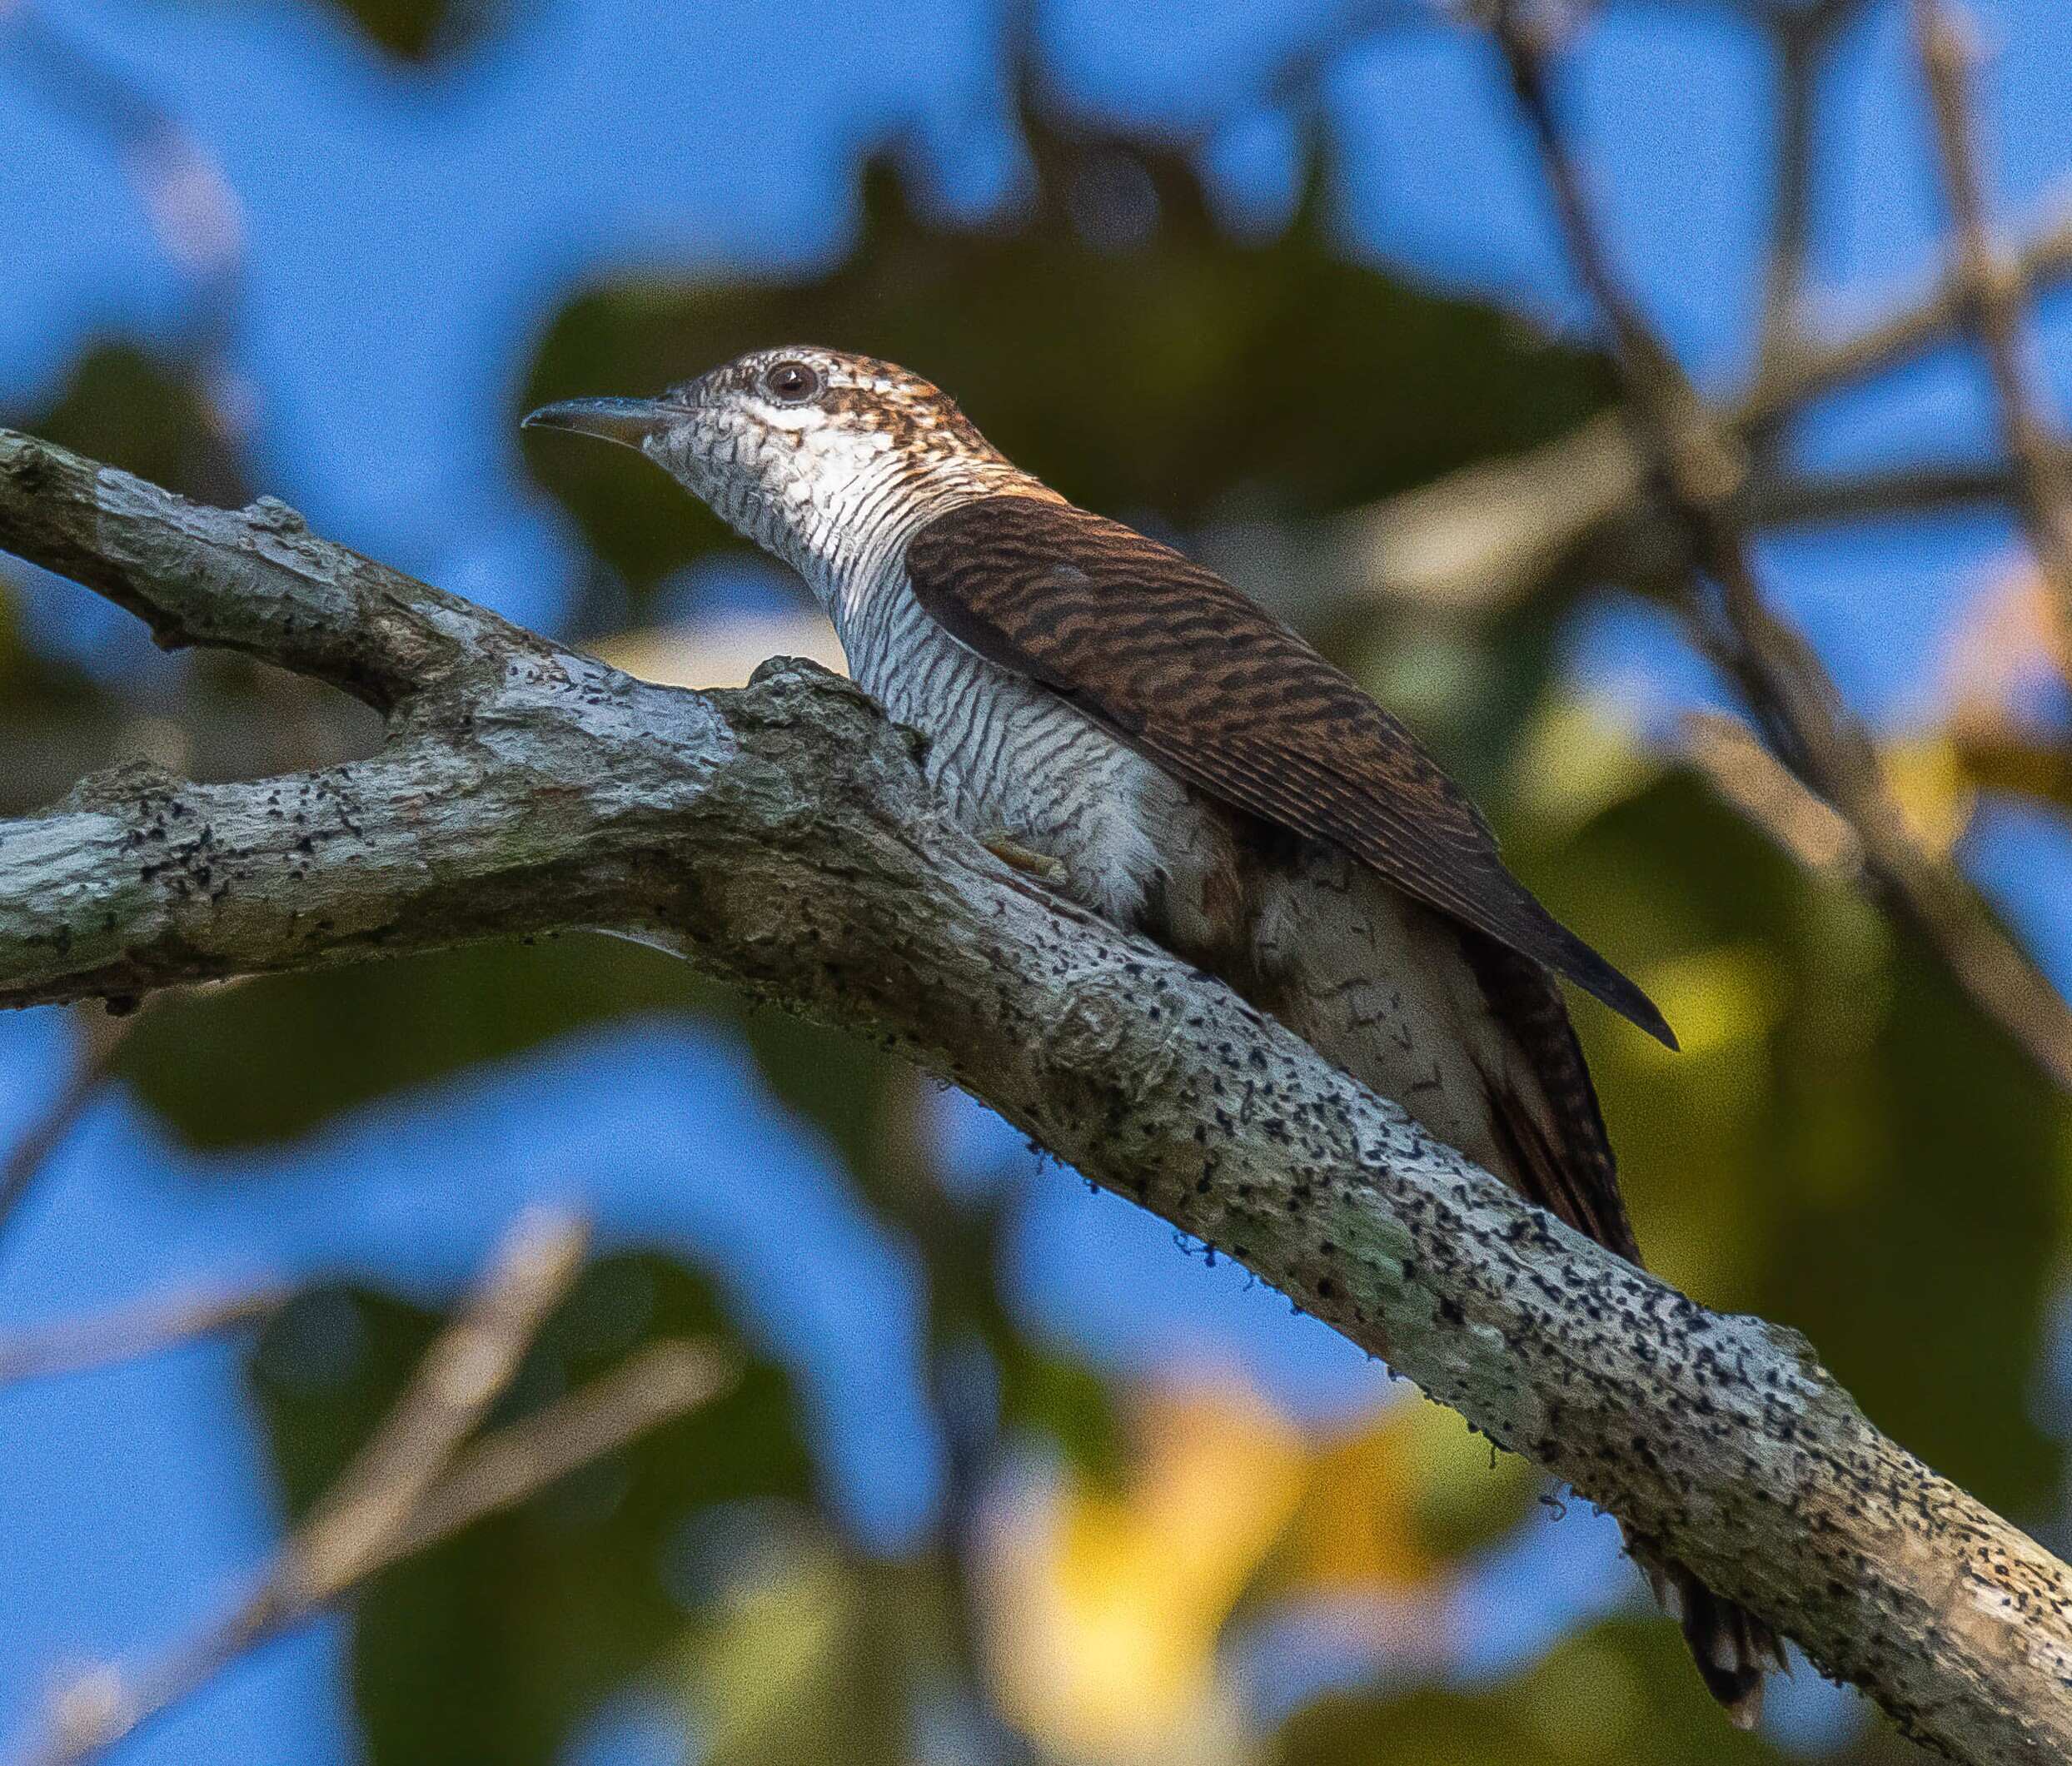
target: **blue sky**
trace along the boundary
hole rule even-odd
[[[1019,163],[995,68],[996,11],[958,0],[829,4],[540,0],[515,32],[449,67],[397,71],[316,5],[47,0],[41,16],[127,73],[219,160],[242,208],[252,273],[231,366],[247,391],[261,478],[330,535],[523,619],[550,624],[568,604],[578,560],[571,529],[520,472],[513,422],[522,370],[549,318],[577,291],[635,266],[727,276],[825,261],[854,228],[856,155],[895,130],[913,133],[939,201],[977,216],[1011,192]],[[573,1195],[598,1210],[610,1241],[667,1243],[715,1276],[802,1382],[832,1501],[864,1540],[894,1550],[927,1525],[937,1451],[917,1389],[914,1271],[832,1177],[824,1149],[770,1101],[737,1049],[690,1026],[648,1022],[605,1029],[355,1112],[302,1144],[225,1159],[180,1150],[122,1098],[107,1098],[67,1146],[0,1254],[0,1329],[205,1278],[347,1272],[446,1292],[524,1199]],[[0,1737],[13,1733],[52,1661],[162,1643],[207,1611],[276,1526],[262,1456],[225,1349],[203,1347],[157,1363],[2,1394]],[[1696,376],[1725,389],[1747,367],[1764,198],[1767,63],[1728,13],[1633,7],[1593,33],[1564,84],[1620,263]],[[1585,321],[1495,66],[1472,38],[1417,26],[1368,37],[1328,73],[1344,249],[1573,331]],[[1238,1361],[1293,1410],[1324,1418],[1373,1400],[1381,1376],[1347,1346],[1233,1271],[1177,1254],[1166,1229],[1057,1171],[1038,1172],[999,1126],[952,1101],[940,1124],[960,1163],[1024,1188],[1009,1288],[1036,1328],[1120,1371],[1196,1356]],[[32,410],[97,339],[171,337],[192,320],[195,289],[160,247],[115,150],[13,45],[0,8],[0,220],[10,286],[0,309],[0,415]],[[1262,60],[1338,12],[1322,0],[1162,7],[1063,0],[1043,12],[1046,60],[1069,102],[1113,116],[1213,129],[1203,158],[1243,224],[1271,224],[1292,166],[1292,123],[1255,99]],[[1978,515],[1770,543],[1763,561],[1859,702],[1895,724],[1920,714],[1924,669],[2010,532]],[[1870,314],[1935,270],[1940,220],[1895,7],[1854,29],[1831,76],[1818,200],[1816,282],[1850,291],[1831,316]],[[127,1756],[140,1762],[351,1758],[328,1627],[249,1666]],[[1992,192],[2005,214],[2030,216],[2072,168],[2072,12],[2051,0],[1983,8],[2000,53],[1984,75]],[[1797,444],[1823,467],[1976,456],[1990,445],[1975,366],[1949,351],[1806,422]],[[1575,667],[1601,684],[1644,684],[1644,719],[1706,694],[1702,672],[1646,616],[1608,609],[1578,634]],[[2060,827],[2012,812],[1991,817],[1978,868],[2072,979],[2050,873],[2066,858]],[[40,580],[27,611],[37,639],[116,675],[162,665],[131,624],[82,591]],[[43,1013],[0,1020],[0,1136],[27,1117],[60,1072],[64,1026]]]

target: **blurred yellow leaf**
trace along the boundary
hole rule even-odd
[[[993,1664],[1007,1710],[1049,1749],[1071,1760],[1164,1766],[1243,1758],[1235,1694],[1220,1670],[1219,1644],[1240,1604],[1297,1601],[1368,1595],[1414,1601],[1441,1589],[1458,1556],[1517,1521],[1540,1481],[1526,1463],[1506,1455],[1492,1470],[1491,1450],[1452,1413],[1407,1395],[1353,1426],[1310,1440],[1234,1375],[1143,1395],[1132,1418],[1133,1464],[1119,1495],[1068,1472],[1044,1500],[1019,1506],[1001,1521],[989,1565]],[[1417,1610],[1421,1633],[1443,1625],[1443,1601],[1434,1598]]]
[[[1951,740],[1939,734],[1928,734],[1890,744],[1882,753],[1892,792],[1906,818],[1925,845],[1945,855],[1950,852],[1968,827],[1976,807],[1976,795]]]
[[[2050,594],[2032,571],[2010,576],[1975,599],[1957,629],[1944,661],[1938,698],[1944,709],[1943,733],[1952,749],[1951,764],[1970,784],[1981,788],[2014,790],[2072,808],[2072,764],[2061,742],[2036,722],[2025,702],[2055,679],[2072,678],[2072,658],[2060,654],[2060,626]]]
[[[1542,838],[1553,838],[1573,832],[1613,804],[1638,793],[1661,772],[1661,760],[1639,740],[1635,730],[1600,698],[1552,694],[1544,699],[1519,741],[1508,774],[1512,807],[1517,814],[1542,824]]]
[[[1406,1392],[1379,1413],[1320,1445],[1311,1459],[1308,1485],[1259,1591],[1272,1597],[1401,1593],[1423,1588],[1447,1575],[1463,1554],[1493,1539],[1524,1514],[1542,1480],[1525,1460],[1495,1454],[1487,1440],[1472,1433],[1456,1413]]]
[[[1768,1036],[1789,1002],[1789,979],[1771,948],[1756,941],[1739,941],[1646,964],[1639,979],[1676,1029],[1681,1050],[1674,1052],[1650,1042],[1637,1051],[1642,1057],[1688,1065],[1694,1057]]]
[[[1215,1654],[1223,1624],[1288,1521],[1311,1477],[1311,1462],[1297,1430],[1235,1375],[1195,1381],[1149,1394],[1134,1418],[1136,1465],[1121,1495],[1102,1492],[1068,1473],[1050,1501],[1031,1504],[1004,1518],[990,1560],[993,1668],[1007,1710],[1033,1735],[1066,1759],[1176,1765],[1238,1758],[1236,1702],[1218,1676]]]

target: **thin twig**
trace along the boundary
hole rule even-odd
[[[463,1311],[428,1350],[410,1385],[373,1437],[302,1526],[281,1568],[297,1598],[321,1600],[362,1572],[361,1566],[396,1539],[456,1450],[509,1384],[542,1323],[575,1278],[588,1238],[587,1226],[572,1216],[529,1210],[511,1229]]]
[[[450,1475],[428,1491],[413,1519],[389,1550],[367,1573],[440,1542],[490,1513],[514,1505],[627,1441],[720,1395],[735,1379],[733,1366],[717,1351],[691,1341],[669,1341],[650,1346],[615,1371],[521,1420],[508,1425],[471,1446],[457,1459]]]
[[[655,1345],[590,1385],[461,1451],[396,1530],[378,1540],[339,1581],[320,1589],[285,1574],[290,1551],[233,1612],[181,1645],[129,1687],[112,1667],[80,1677],[55,1699],[47,1726],[53,1740],[26,1757],[22,1766],[70,1766],[90,1759],[197,1692],[237,1661],[296,1627],[381,1570],[449,1539],[476,1520],[525,1501],[572,1472],[712,1400],[730,1384],[734,1371],[720,1354],[694,1341],[666,1341]]]
[[[1729,415],[1733,425],[1744,432],[1773,423],[1830,391],[1908,361],[1939,344],[1967,320],[1971,301],[1965,277],[1953,266],[1920,297],[1897,304],[1882,317],[1836,338],[1802,337],[1779,353],[1776,363]],[[2072,219],[2060,217],[2038,229],[2016,252],[2010,268],[2024,286],[2034,286],[2072,276]]]
[[[151,1298],[102,1314],[24,1331],[0,1342],[0,1386],[81,1372],[142,1358],[264,1320],[282,1304],[287,1291],[277,1286],[264,1286],[237,1292]]]
[[[538,1331],[575,1277],[588,1236],[586,1226],[571,1216],[534,1209],[521,1216],[507,1232],[460,1312],[427,1351],[413,1377],[372,1438],[281,1549],[252,1594],[227,1619],[186,1643],[131,1684],[112,1666],[82,1676],[52,1700],[47,1743],[27,1758],[47,1766],[87,1759],[133,1731],[143,1720],[184,1698],[258,1641],[301,1619],[412,1545],[429,1494],[448,1474],[460,1445],[509,1384]]]
[[[115,1059],[141,1015],[157,995],[144,996],[120,1014],[97,1006],[84,1007],[76,1017],[81,1036],[72,1064],[62,1086],[16,1142],[0,1167],[0,1237],[52,1159],[112,1077]]]
[[[1556,117],[1541,40],[1514,0],[1498,0],[1492,25],[1535,137],[1566,242],[1584,285],[1610,327],[1629,421],[1689,565],[1686,620],[1706,654],[1734,682],[1778,759],[1847,821],[1861,844],[1866,871],[1897,910],[1939,955],[1960,985],[2060,1087],[2072,1091],[2072,1009],[2010,938],[1956,867],[1916,841],[1891,793],[1875,750],[1802,634],[1773,610],[1763,593],[1731,510],[1747,475],[1745,462],[1612,272]]]
[[[1758,379],[1790,357],[1802,331],[1801,316],[1811,239],[1818,87],[1825,51],[1835,32],[1863,0],[1819,0],[1815,5],[1766,12],[1763,20],[1774,37],[1781,63],[1776,127],[1774,212],[1757,348]]]
[[[1969,321],[1978,335],[1994,386],[2005,446],[2015,470],[2015,508],[2029,537],[2040,576],[2057,614],[2060,666],[2072,672],[2072,471],[2045,410],[2045,394],[2033,370],[2027,333],[2028,288],[2019,266],[2009,260],[1993,237],[1987,211],[1978,134],[1971,113],[1967,80],[1973,57],[1968,35],[1955,13],[1935,0],[1914,0],[1911,13],[1915,39],[1934,112],[1944,182],[1954,223],[1955,265]]]

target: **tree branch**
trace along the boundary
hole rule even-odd
[[[2030,538],[2039,571],[2057,614],[2060,667],[2072,674],[2072,477],[2063,450],[2043,414],[2043,396],[2030,364],[2026,334],[2027,286],[2019,266],[2008,261],[1993,240],[1987,210],[1979,147],[1966,87],[1972,53],[1956,15],[1936,0],[1914,0],[1910,16],[1935,117],[1943,175],[1955,228],[1956,276],[1967,318],[1980,337],[1995,393],[2005,445],[2016,470],[2013,505]]]
[[[436,694],[398,690],[388,744],[370,761],[303,778],[207,788],[107,778],[45,814],[0,824],[0,1002],[28,1004],[555,928],[604,927],[665,940],[713,975],[894,1047],[970,1090],[1078,1170],[1237,1259],[1507,1445],[1530,1455],[1802,1644],[1824,1669],[1862,1685],[1906,1727],[1965,1760],[2040,1764],[2072,1753],[2072,1572],[1876,1432],[1791,1332],[1709,1312],[1527,1205],[1202,973],[1051,894],[978,847],[927,792],[907,739],[852,688],[802,664],[770,666],[745,691],[705,694],[645,686],[353,556],[298,537],[294,572],[227,569],[197,587],[222,534],[239,525],[50,450],[0,438],[0,460],[42,459],[27,483],[0,470],[9,543],[40,551],[39,497],[52,494],[80,572],[149,607],[182,594],[182,629],[248,648],[277,633],[282,654],[349,683],[403,683],[438,634],[458,634],[436,659]],[[103,490],[117,520],[82,521],[81,490]],[[286,625],[275,598],[298,593],[313,624]],[[147,553],[172,573],[167,590],[132,560]],[[81,555],[102,532],[116,562]]]
[[[0,1385],[78,1373],[141,1358],[265,1320],[283,1302],[286,1294],[277,1286],[261,1286],[237,1292],[153,1297],[100,1315],[65,1321],[0,1338]]]
[[[534,1495],[575,1469],[717,1395],[730,1377],[720,1357],[691,1343],[660,1343],[589,1386],[466,1447],[461,1444],[514,1376],[540,1327],[575,1277],[587,1233],[577,1221],[535,1213],[520,1216],[457,1317],[427,1351],[407,1387],[372,1438],[240,1603],[131,1681],[110,1666],[76,1679],[52,1698],[43,1742],[27,1756],[27,1766],[73,1766],[94,1758],[200,1689],[235,1661],[308,1619],[381,1570],[445,1540],[476,1520]]]
[[[195,505],[126,474],[12,431],[0,431],[0,546],[92,587],[147,623],[162,648],[200,644],[243,652],[342,689],[385,712],[434,693],[455,676],[545,653],[538,641],[490,613],[310,535],[299,514],[268,498],[237,514]]]
[[[1686,624],[1703,650],[1734,684],[1779,759],[1847,821],[1860,847],[1866,873],[1974,1001],[2060,1087],[2072,1091],[2072,1008],[2017,946],[1955,863],[1930,852],[1915,837],[1891,792],[1875,749],[1803,635],[1768,604],[1731,508],[1748,476],[1745,457],[1735,438],[1719,425],[1611,268],[1556,116],[1542,43],[1514,0],[1497,0],[1492,27],[1537,144],[1565,237],[1584,285],[1607,322],[1636,451],[1646,463],[1683,554]]]

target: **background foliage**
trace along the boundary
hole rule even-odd
[[[665,678],[717,683],[770,650],[826,645],[800,591],[629,455],[514,435],[524,408],[575,392],[651,391],[747,346],[795,336],[879,352],[934,375],[1010,454],[1083,502],[1181,540],[1294,619],[1420,728],[1492,810],[1519,872],[1660,1000],[1686,1043],[1674,1058],[1586,1005],[1581,1018],[1651,1259],[1695,1295],[1801,1327],[1884,1428],[2044,1538],[2064,1545],[2065,1103],[1852,883],[1750,821],[1706,769],[1681,713],[1726,702],[1656,611],[1657,574],[1556,545],[1522,583],[1413,594],[1372,561],[1372,512],[1569,435],[1611,399],[1501,81],[1472,31],[1412,6],[990,8],[606,3],[22,4],[0,9],[0,132],[18,132],[0,216],[20,235],[14,317],[0,321],[4,419],[218,502],[277,491],[329,533]],[[351,1612],[242,1667],[123,1755],[171,1760],[1274,1763],[1896,1761],[1908,1750],[1803,1669],[1752,1738],[1723,1726],[1616,1554],[1616,1534],[1267,1294],[1025,1152],[1002,1127],[865,1048],[739,1007],[650,952],[600,938],[486,949],[169,999],[137,1023],[0,1244],[0,1316],[11,1327],[171,1286],[286,1275],[302,1290],[255,1340],[1,1393],[0,1705],[18,1729],[57,1662],[159,1649],[222,1600],[364,1438],[497,1226],[528,1197],[580,1200],[610,1240],[506,1401],[520,1415],[642,1341],[710,1331],[748,1370],[735,1395],[380,1580]],[[1766,534],[1762,561],[1887,743],[1910,801],[2065,981],[2064,694],[2005,518],[1922,495],[1896,516]],[[1780,77],[1769,7],[1609,7],[1577,42],[1566,88],[1626,264],[1700,378],[1726,386],[1749,365]],[[0,808],[44,801],[109,757],[142,749],[202,777],[237,777],[363,752],[376,734],[356,709],[236,660],[162,657],[82,591],[17,570],[0,577]],[[1820,71],[1810,265],[1865,311],[1937,262],[1940,220],[1895,8],[1847,5]],[[1956,344],[1815,405],[1772,440],[1791,471],[1991,460],[1978,364]],[[1987,14],[2004,53],[1984,87],[1998,201],[2018,217],[2072,157],[2052,85],[2072,64],[2063,22],[2011,0]],[[35,1122],[89,1028],[47,1013],[0,1026],[0,1126]]]

